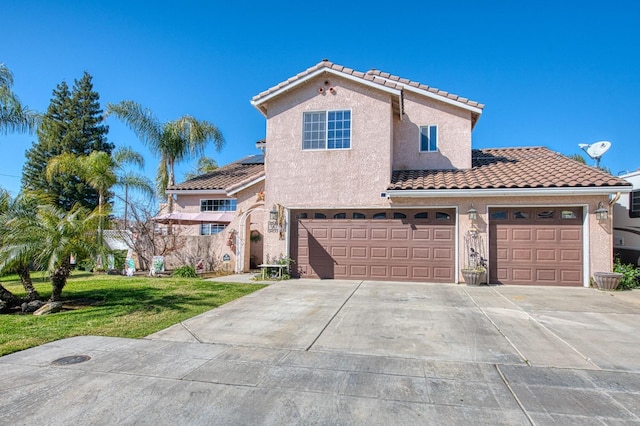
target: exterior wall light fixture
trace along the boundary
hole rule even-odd
[[[471,204],[471,206],[467,211],[468,216],[469,220],[473,223],[477,220],[477,211],[473,206],[473,204]]]
[[[608,220],[609,213],[608,209],[604,207],[602,202],[599,202],[597,209],[595,211],[596,217],[598,221],[604,221]]]
[[[269,216],[271,221],[276,221],[278,218],[278,211],[275,204],[272,207],[271,211],[269,212]]]

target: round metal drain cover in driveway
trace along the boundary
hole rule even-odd
[[[55,360],[50,364],[56,365],[60,365],[62,366],[76,364],[81,363],[87,361],[91,359],[91,357],[87,355],[72,355],[74,356],[69,356],[61,358]]]

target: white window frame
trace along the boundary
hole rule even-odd
[[[430,152],[438,152],[439,147],[438,145],[439,133],[437,125],[425,125],[423,126],[419,126],[418,143],[419,152],[423,153]],[[423,129],[427,129],[428,140],[427,143],[427,149],[425,150],[422,149],[422,145]],[[432,138],[431,132],[432,128],[435,132],[435,149],[431,149],[431,136]]]
[[[304,151],[322,151],[347,150],[351,149],[353,140],[353,129],[352,125],[353,121],[352,109],[335,109],[337,110],[304,111],[302,118],[302,132],[301,149]],[[330,130],[336,130],[334,129],[329,129],[329,113],[334,112],[349,112],[349,126],[348,130],[349,134],[348,141],[349,139],[349,147],[329,147],[329,139],[328,135]],[[321,130],[324,134],[323,143],[324,141],[323,147],[313,148],[305,148],[305,117],[309,114],[324,114],[324,129]]]
[[[204,236],[215,235],[224,231],[227,226],[226,224],[220,223],[200,223],[199,235]],[[203,228],[207,227],[209,231],[208,233],[203,232]],[[217,231],[215,232],[211,232],[214,228],[214,226]]]
[[[629,193],[629,208],[628,210],[630,218],[636,218],[640,217],[640,190],[634,190]]]
[[[235,198],[202,198],[204,199],[200,199],[200,212],[233,212],[237,211],[237,199]],[[231,209],[213,209],[211,210],[207,209],[203,209],[203,202],[207,202],[209,201],[223,201],[231,203],[231,202],[235,202],[236,203],[232,206],[235,208]]]

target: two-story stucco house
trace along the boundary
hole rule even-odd
[[[472,132],[484,105],[419,83],[378,71],[358,72],[325,60],[254,97],[251,102],[266,117],[266,137],[263,169],[244,183],[246,204],[225,229],[236,231],[235,270],[247,270],[251,255],[250,232],[261,233],[261,254],[270,256],[287,255],[295,261],[294,275],[323,278],[398,280],[455,283],[462,282],[460,271],[469,255],[463,240],[471,229],[479,233],[488,262],[489,283],[587,286],[592,272],[612,270],[612,217],[596,219],[596,209],[610,211],[610,195],[632,189],[625,181],[541,147],[528,147],[472,150]],[[178,205],[198,191],[212,190],[218,183],[196,189],[189,181],[168,189],[178,195]],[[233,190],[218,194],[224,199],[233,195]]]

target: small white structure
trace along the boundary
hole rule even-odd
[[[633,190],[628,195],[624,193],[614,205],[614,253],[621,258],[622,263],[631,263],[640,266],[640,170],[619,176],[633,185]]]

